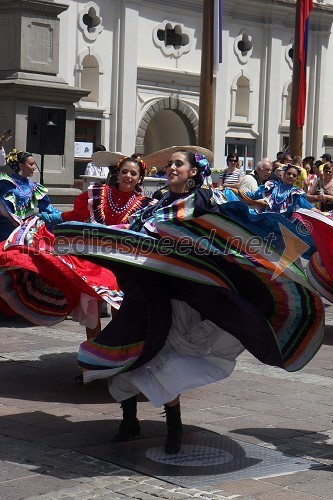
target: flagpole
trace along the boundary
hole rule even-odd
[[[200,91],[199,110],[198,141],[198,145],[212,150],[213,118],[213,73],[214,59],[213,55],[214,51],[213,41],[214,29],[214,2],[211,0],[204,0],[203,5],[203,21],[202,40],[201,63]]]
[[[290,150],[294,156],[302,156],[303,134],[303,127],[297,127],[297,115],[299,91],[301,64],[299,55],[300,23],[300,12],[301,0],[297,0],[296,5],[295,28],[293,52],[293,63],[292,86],[292,93],[291,104],[290,121],[289,144]]]

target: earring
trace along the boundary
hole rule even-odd
[[[190,178],[187,181],[187,185],[189,189],[193,189],[195,187],[195,183],[194,179]]]

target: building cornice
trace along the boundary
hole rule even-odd
[[[138,66],[137,71],[137,75],[138,85],[143,84],[149,81],[150,86],[153,81],[158,85],[162,85],[169,88],[175,88],[182,87],[198,89],[200,86],[200,74],[183,71],[179,71],[170,69],[164,69],[140,66]]]
[[[53,0],[0,0],[0,11],[12,12],[19,11],[30,11],[44,13],[50,13],[58,15],[67,10],[69,6],[64,4],[58,3],[53,3]]]
[[[18,99],[24,101],[36,101],[36,96],[38,96],[38,100],[50,103],[57,103],[72,104],[78,102],[83,97],[89,95],[90,91],[76,87],[72,87],[66,84],[53,83],[19,79],[8,79],[4,80],[0,80],[0,94],[2,99]]]

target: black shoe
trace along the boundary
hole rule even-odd
[[[74,380],[75,382],[82,385],[83,383],[83,374],[81,374],[76,376],[75,375]]]
[[[165,405],[165,410],[167,426],[167,440],[165,446],[165,454],[175,454],[179,452],[181,448],[182,430],[182,426],[180,408],[180,403],[174,406],[169,406]]]
[[[111,440],[111,442],[124,442],[139,439],[140,435],[140,431],[141,429],[139,420],[136,417],[134,420],[128,421],[123,420],[120,425],[118,434],[115,435]]]

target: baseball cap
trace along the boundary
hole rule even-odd
[[[331,154],[327,153],[324,153],[320,158],[322,159],[330,162],[331,160]]]

